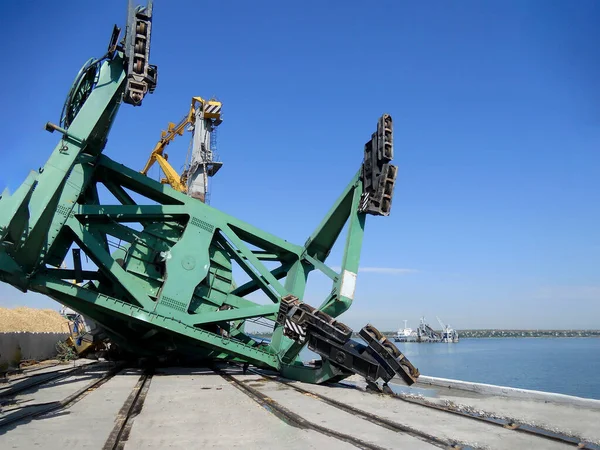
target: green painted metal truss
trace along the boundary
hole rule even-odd
[[[373,329],[366,337],[367,346],[351,340],[347,328],[334,319],[352,306],[366,215],[389,215],[396,169],[392,164],[392,123],[390,115],[380,117],[377,129],[365,146],[365,160],[324,219],[304,244],[299,246],[266,232],[117,163],[102,153],[111,127],[122,102],[138,106],[156,84],[157,68],[148,64],[152,6],[131,10],[125,40],[117,42],[121,30],[115,27],[106,56],[85,63],[68,95],[60,125],[47,124],[47,130],[60,133],[60,140],[44,167],[30,174],[13,195],[5,191],[0,198],[0,279],[22,290],[42,293],[96,321],[117,346],[137,355],[236,361],[277,370],[289,377],[318,383],[366,371],[356,368],[362,360],[371,368],[389,368],[384,361],[391,355],[403,364],[410,383],[419,373]],[[316,269],[331,279],[332,291],[318,308],[308,307],[299,315],[308,275]],[[256,340],[245,331],[246,320],[259,319],[273,324],[273,339],[267,343]],[[346,224],[348,229],[342,266],[339,272],[324,263]],[[312,366],[303,365],[297,354],[307,345],[323,356],[322,363]],[[233,268],[236,263],[251,280],[239,286],[234,282]],[[369,344],[370,337],[389,347],[383,359]],[[258,290],[269,300],[261,303],[247,298]],[[66,269],[61,265],[70,251],[73,256],[72,268]],[[83,267],[81,252],[93,263],[93,269]],[[111,197],[111,205],[100,200]],[[371,373],[370,380],[382,374]]]

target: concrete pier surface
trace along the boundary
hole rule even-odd
[[[68,408],[39,417],[12,424],[5,428],[0,427],[0,449],[31,449],[62,450],[70,448],[101,449],[113,428],[115,419],[121,407],[135,385],[139,377],[139,370],[129,370],[116,375],[98,389],[90,392],[85,397]],[[56,387],[48,387],[38,392],[47,391],[35,401],[44,402],[53,392],[56,397]],[[89,380],[74,382],[69,393],[74,392]],[[61,387],[65,389],[64,383]]]
[[[167,367],[148,372],[140,369],[126,369],[110,374],[106,365],[92,363],[81,372],[35,386],[11,396],[0,396],[0,449],[63,449],[69,447],[96,449],[111,448],[116,441],[124,449],[169,448],[326,449],[368,448],[373,449],[429,449],[440,448],[503,449],[526,448],[560,449],[575,448],[582,441],[582,448],[596,449],[600,441],[600,402],[586,399],[547,396],[537,393],[529,397],[521,390],[513,396],[510,388],[454,384],[425,377],[412,387],[394,386],[395,395],[369,391],[364,380],[356,376],[335,385],[313,385],[281,379],[271,373],[252,370],[244,373],[236,366],[224,366],[218,369]],[[552,439],[431,407],[439,406],[480,413],[489,417],[507,418],[522,424],[530,424],[573,438],[574,442]],[[50,413],[29,417],[26,413],[78,393],[83,392],[76,400]],[[3,424],[10,415],[22,412],[23,418]],[[98,377],[106,378],[103,384],[86,389]],[[64,366],[43,369],[47,373]],[[417,400],[422,403],[409,402],[402,399]]]
[[[261,449],[265,448],[314,449],[324,448],[333,449],[355,448],[352,446],[310,430],[303,430],[290,426],[253,401],[220,376],[209,370],[172,368],[160,370],[154,377],[141,413],[136,417],[134,426],[124,449],[161,448],[189,449],[194,448],[250,448]]]
[[[432,395],[425,400],[442,405],[451,404],[468,408],[502,418],[507,418],[517,422],[538,426],[547,429],[581,437],[586,440],[596,443],[600,443],[600,400],[584,398],[554,393],[462,381],[431,377],[421,377],[415,388],[429,390]]]

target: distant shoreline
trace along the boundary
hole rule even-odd
[[[458,330],[459,337],[462,338],[570,338],[593,337],[600,337],[600,330],[489,330],[483,329],[481,330]]]
[[[460,339],[473,339],[492,338],[496,339],[513,338],[590,338],[595,337],[600,338],[600,330],[492,330],[480,329],[482,330],[469,329],[467,330],[457,330]],[[250,333],[252,336],[270,339],[273,333]],[[397,333],[388,331],[381,333],[388,337],[394,337]],[[352,333],[354,338],[358,337],[358,333]]]

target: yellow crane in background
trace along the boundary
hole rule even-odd
[[[193,97],[188,113],[178,124],[169,123],[167,130],[161,132],[161,138],[153,149],[147,162],[141,173],[146,175],[155,162],[159,164],[165,176],[160,183],[168,184],[175,189],[199,199],[204,202],[206,198],[208,178],[216,173],[223,164],[214,160],[215,144],[214,133],[216,127],[222,123],[221,113],[222,103],[213,99],[207,101],[201,97]],[[193,133],[192,142],[191,161],[187,162],[184,170],[181,175],[168,163],[168,155],[165,151],[166,146],[178,135],[182,136],[187,126]]]

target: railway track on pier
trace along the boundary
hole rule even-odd
[[[469,421],[474,421],[500,428],[526,434],[538,438],[541,446],[543,441],[554,441],[577,449],[600,450],[600,445],[577,436],[525,423],[521,421],[499,417],[493,414],[459,407],[442,405],[430,402],[425,399],[396,394],[390,388],[385,389],[372,393],[420,407],[463,418]],[[359,409],[317,392],[313,389],[301,387],[298,382],[267,374],[259,370],[250,369],[251,372],[265,380],[283,385],[304,395],[310,396],[334,407],[363,418],[384,427],[395,429],[396,431],[411,434],[434,444],[445,448],[464,449],[478,448],[457,440],[442,439],[426,432],[388,418],[384,418],[370,412]],[[346,382],[341,382],[336,385],[341,388],[365,392],[354,384]]]
[[[323,434],[349,443],[358,448],[378,450],[385,448],[348,434],[337,431],[306,419],[297,413],[290,410],[246,383],[226,373],[219,371],[220,375],[258,403],[283,420],[290,422],[296,426],[313,429]],[[345,405],[322,396],[318,396],[295,386],[283,382],[284,385],[304,394],[313,396],[342,411],[352,414],[380,427],[409,435],[440,448],[474,450],[471,446],[437,438],[431,434],[422,432],[356,408]],[[271,378],[263,376],[266,380],[277,382]]]
[[[459,416],[497,426],[507,429],[532,435],[544,439],[560,442],[574,446],[579,449],[596,450],[600,450],[600,445],[589,442],[579,437],[551,430],[546,429],[542,427],[524,423],[518,420],[498,417],[492,413],[474,411],[469,408],[462,408],[457,406],[441,405],[422,399],[397,394],[388,389],[384,389],[383,393],[401,401]]]
[[[72,383],[80,384],[87,379],[82,376],[87,375],[83,369],[91,369],[91,365],[86,367],[82,366],[65,372],[60,371],[53,377],[42,380],[38,380],[33,384],[12,389],[8,389],[0,399],[0,434],[6,428],[16,423],[29,421],[35,418],[59,411],[69,407],[79,401],[90,392],[100,387],[122,369],[120,365],[115,366],[93,367],[99,370],[89,376],[90,381],[77,389],[68,393],[64,398],[54,398],[49,401],[37,401],[33,398],[19,399],[17,396],[25,391],[68,378],[73,377]],[[80,380],[77,375],[81,375]]]
[[[306,384],[288,380],[258,369],[243,370],[234,365],[211,368],[128,368],[123,365],[101,370],[96,367],[92,381],[77,374],[48,383],[43,389],[20,392],[14,396],[16,402],[0,411],[0,448],[28,449],[39,444],[50,450],[64,448],[64,442],[48,442],[44,437],[47,432],[57,436],[64,426],[70,443],[106,450],[171,446],[175,448],[204,447],[225,447],[241,441],[249,448],[285,448],[294,449],[321,448],[335,449],[356,448],[373,450],[402,448],[421,449],[485,449],[532,448],[557,449],[580,448],[598,450],[598,446],[580,438],[555,432],[553,436],[546,436],[537,429],[524,431],[521,424],[473,417],[464,411],[458,411],[428,403],[422,399],[413,399],[387,393],[368,394],[360,383],[341,382],[330,386]],[[42,401],[52,392],[57,393],[51,402]],[[30,444],[18,436],[40,441]],[[73,388],[67,383],[72,379]]]
[[[121,408],[116,419],[114,428],[102,448],[102,450],[119,450],[124,448],[131,431],[135,417],[141,412],[146,397],[148,393],[154,372],[152,369],[148,369],[142,374]]]
[[[26,374],[33,374],[33,373],[52,368],[64,364],[58,361],[54,361],[50,362],[33,364],[32,366],[16,369],[7,370],[3,372],[0,372],[0,384],[5,383],[10,381],[10,377],[16,377],[20,375],[28,376]]]
[[[0,406],[3,406],[3,399],[6,399],[25,391],[74,375],[83,373],[96,365],[98,363],[92,363],[88,364],[75,366],[69,365],[63,368],[44,372],[37,372],[39,371],[59,366],[59,364],[56,364],[38,369],[33,373],[6,379],[0,386]]]

